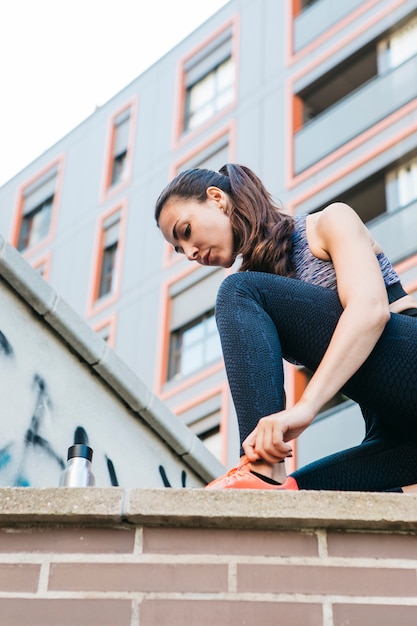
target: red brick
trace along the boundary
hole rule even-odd
[[[281,556],[318,556],[318,542],[315,533],[274,530],[239,530],[184,528],[144,528],[143,535],[143,549],[146,553],[169,554],[207,554]]]
[[[414,535],[398,535],[383,533],[350,533],[330,532],[328,535],[328,552],[330,556],[366,558],[407,559],[417,559],[417,537]]]
[[[110,600],[102,599],[98,600],[44,599],[26,599],[20,598],[12,599],[0,598],[0,622],[2,626],[21,626],[25,625],[38,626],[131,626],[131,602],[126,600]]]
[[[290,593],[336,595],[341,595],[411,597],[415,596],[417,592],[416,574],[414,570],[392,568],[371,568],[295,565],[251,564],[242,564],[237,566],[237,592]]]
[[[333,626],[415,626],[417,623],[417,606],[379,605],[337,604],[333,606]]]
[[[135,529],[129,529],[81,528],[53,529],[0,529],[0,553],[28,552],[81,553],[131,553],[134,547]]]
[[[40,567],[40,565],[34,564],[0,564],[0,591],[27,592],[36,592],[38,586]]]
[[[192,626],[238,626],[242,625],[281,626],[322,626],[322,608],[320,604],[305,603],[251,602],[244,601],[202,600],[145,600],[140,607],[140,626],[184,626],[188,624]]]
[[[190,592],[226,592],[228,587],[228,580],[227,565],[205,564],[196,564],[112,563],[77,564],[56,563],[51,565],[49,584],[49,590],[86,591],[119,591]]]

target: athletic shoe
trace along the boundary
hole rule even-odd
[[[298,490],[298,486],[294,478],[288,477],[282,485],[269,483],[263,480],[251,472],[249,462],[247,458],[244,457],[240,465],[232,469],[224,475],[211,482],[204,488],[210,490],[233,489],[246,489],[269,490]]]

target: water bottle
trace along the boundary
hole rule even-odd
[[[68,449],[67,462],[68,460],[67,466],[63,471],[60,478],[59,486],[76,487],[86,487],[95,485],[95,479],[91,467],[91,463],[93,455],[93,449],[84,444],[75,444]]]

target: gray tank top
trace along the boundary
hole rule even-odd
[[[293,243],[292,258],[294,265],[295,273],[294,277],[303,281],[335,290],[337,287],[336,275],[332,262],[319,259],[312,254],[309,248],[306,233],[306,219],[308,214],[295,216],[295,229],[293,235]],[[376,255],[386,287],[399,282],[399,278],[389,260],[383,252]]]

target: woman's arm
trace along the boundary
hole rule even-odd
[[[323,210],[317,222],[316,233],[321,242],[323,252],[328,254],[335,268],[339,298],[344,309],[327,350],[319,367],[316,371],[302,396],[301,401],[309,403],[315,415],[328,400],[332,398],[359,368],[370,354],[382,333],[390,315],[387,294],[379,265],[372,247],[372,242],[369,232],[355,212],[345,204],[335,203]]]
[[[315,254],[321,258],[331,260],[335,267],[339,297],[344,309],[323,359],[296,405],[288,410],[262,418],[243,446],[250,460],[262,458],[270,462],[276,462],[292,453],[290,446],[285,443],[298,436],[311,422],[326,402],[332,398],[360,367],[372,351],[382,333],[390,315],[387,294],[378,262],[373,249],[370,234],[358,216],[349,206],[342,203],[334,203],[321,212],[312,226],[311,237]]]

